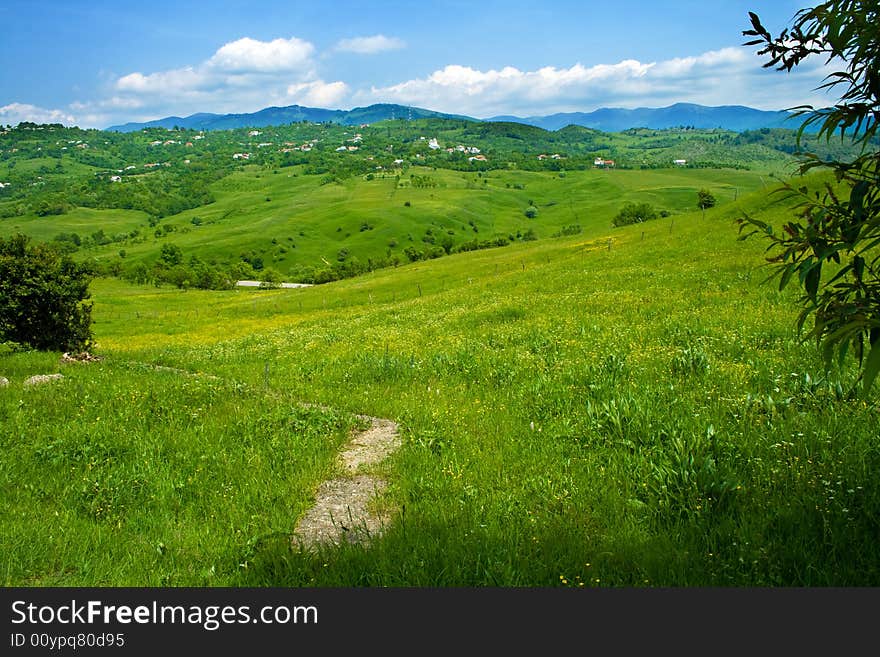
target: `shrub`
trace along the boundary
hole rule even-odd
[[[630,202],[625,204],[612,221],[613,226],[617,227],[632,224],[639,223],[657,218],[657,213],[653,206],[648,203],[634,203]]]
[[[7,239],[0,238],[0,339],[47,351],[86,351],[91,345],[91,304],[86,302],[89,297],[88,287],[91,277],[91,270],[44,244],[29,246],[29,237],[17,235]]]

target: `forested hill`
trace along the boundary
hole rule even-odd
[[[617,132],[633,128],[665,129],[686,126],[699,129],[724,129],[737,132],[765,128],[797,128],[799,121],[786,111],[765,111],[743,106],[726,106],[710,107],[687,103],[678,103],[667,107],[627,109],[615,108],[602,108],[589,113],[577,112],[520,118],[511,116],[496,117],[488,120],[512,121],[529,124],[549,130],[556,130],[569,125],[578,125],[608,132]]]
[[[321,123],[333,123],[349,126],[375,123],[383,120],[437,118],[455,118],[476,121],[469,117],[446,114],[425,109],[392,104],[375,104],[370,106],[348,110],[335,110],[307,107],[296,105],[281,107],[269,107],[254,113],[224,114],[199,113],[186,117],[174,116],[143,123],[128,123],[107,128],[108,132],[132,132],[154,127],[170,129],[178,128],[208,131],[213,130],[225,130],[250,127],[254,128],[283,125],[300,122]]]
[[[787,111],[765,111],[743,106],[729,106],[709,107],[695,104],[679,103],[667,107],[627,109],[615,108],[602,108],[592,112],[575,112],[522,118],[515,116],[497,116],[484,120],[488,122],[512,122],[530,125],[553,131],[572,125],[610,132],[618,132],[633,128],[665,129],[683,127],[702,129],[720,129],[738,132],[766,128],[796,128],[798,121]],[[108,127],[109,131],[132,132],[151,127],[178,128],[201,130],[223,130],[250,127],[257,128],[305,121],[316,123],[327,122],[352,126],[397,119],[454,118],[477,122],[481,119],[464,116],[446,114],[426,109],[393,104],[376,104],[349,110],[312,108],[295,105],[284,107],[269,107],[253,113],[223,114],[200,113],[185,117],[174,116],[143,123],[130,123]]]
[[[386,121],[355,128],[332,123],[300,122],[277,127],[207,131],[188,129],[149,128],[126,134],[114,132],[22,123],[15,128],[0,130],[0,217],[61,214],[71,207],[136,209],[161,218],[211,201],[207,184],[247,165],[279,168],[301,166],[303,174],[319,175],[332,182],[379,172],[411,173],[437,168],[474,172],[509,170],[565,172],[595,168],[597,161],[611,161],[616,169],[719,168],[774,170],[789,169],[798,148],[795,131],[778,129],[737,132],[683,128],[665,130],[635,129],[614,134],[576,126],[550,131],[520,123],[482,122],[457,119],[422,119]],[[806,135],[800,147],[824,158],[847,155],[855,147],[835,140],[828,142]]]

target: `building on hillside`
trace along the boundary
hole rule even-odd
[[[614,160],[606,159],[600,157],[596,157],[594,161],[594,167],[601,168],[614,168],[615,164]]]
[[[678,166],[686,166],[687,164],[687,160],[685,159],[675,159],[672,163]]]

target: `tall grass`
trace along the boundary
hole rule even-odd
[[[104,364],[66,367],[69,378],[49,389],[0,388],[4,428],[2,478],[4,579],[6,584],[199,584],[295,586],[810,586],[875,585],[880,581],[878,407],[845,396],[852,369],[824,373],[815,351],[793,334],[794,298],[762,283],[760,243],[737,242],[733,206],[622,229],[589,228],[584,234],[401,267],[330,285],[290,291],[182,292],[97,281],[94,288],[99,348]],[[370,544],[303,553],[290,546],[287,532],[305,509],[355,412],[393,418],[401,424],[404,445],[384,467],[396,516],[392,525]],[[762,196],[740,201],[769,219],[784,216],[785,208]],[[0,357],[0,373],[48,366],[15,353]],[[217,380],[131,365],[140,362],[213,374]],[[335,412],[296,409],[298,400],[325,405]]]

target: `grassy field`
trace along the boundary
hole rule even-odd
[[[647,202],[672,214],[688,213],[696,206],[697,190],[706,187],[723,204],[773,183],[766,171],[695,169],[576,171],[564,173],[509,171],[474,173],[420,167],[414,175],[428,176],[433,187],[414,187],[408,174],[389,172],[369,180],[359,177],[322,185],[322,176],[301,175],[302,166],[271,170],[255,166],[222,179],[212,186],[217,201],[161,220],[161,230],[151,227],[145,213],[129,210],[95,210],[80,208],[58,217],[23,216],[0,221],[0,237],[20,232],[47,242],[60,233],[76,233],[83,238],[101,230],[113,243],[81,249],[75,257],[124,264],[155,262],[164,243],[179,246],[185,258],[195,254],[206,261],[235,262],[244,254],[255,255],[289,280],[296,279],[297,267],[320,267],[324,261],[336,262],[341,253],[365,261],[396,253],[404,263],[407,246],[422,250],[447,238],[454,246],[470,240],[521,236],[531,229],[538,238],[549,238],[567,226],[578,225],[589,234],[606,230],[625,202]],[[529,219],[524,213],[533,203],[538,215]],[[140,235],[127,238],[136,229]]]
[[[573,197],[584,233],[377,271],[354,279],[298,290],[179,291],[97,279],[93,285],[99,363],[58,365],[58,354],[1,353],[0,372],[11,384],[0,391],[1,568],[4,585],[459,586],[831,586],[880,584],[880,491],[875,480],[880,458],[878,406],[845,398],[853,371],[824,374],[814,348],[796,340],[794,296],[765,283],[760,241],[738,242],[734,220],[741,208],[781,221],[786,207],[761,191],[753,173],[703,172],[688,181],[671,172],[648,172],[637,190],[636,172],[589,172],[564,179],[572,188],[554,197],[527,173],[491,174],[488,185],[527,181],[494,218],[499,224],[529,196],[561,225],[572,222],[565,200]],[[400,422],[404,445],[383,467],[397,515],[388,530],[368,546],[345,546],[310,554],[290,547],[289,536],[320,482],[332,472],[332,458],[360,412]],[[437,174],[445,188],[395,191],[394,202],[439,218],[451,197],[479,206],[481,190],[468,190],[461,174]],[[679,215],[617,230],[607,226],[614,194],[645,198],[654,193]],[[295,210],[303,179],[263,175],[274,205]],[[353,181],[365,206],[383,207],[391,180]],[[729,202],[706,213],[683,213],[703,185]],[[348,185],[312,189],[329,209],[347,197]],[[43,387],[22,388],[25,376],[62,371],[66,379]],[[258,233],[268,239],[272,219],[264,212]],[[319,403],[333,410],[304,409],[299,402]]]

